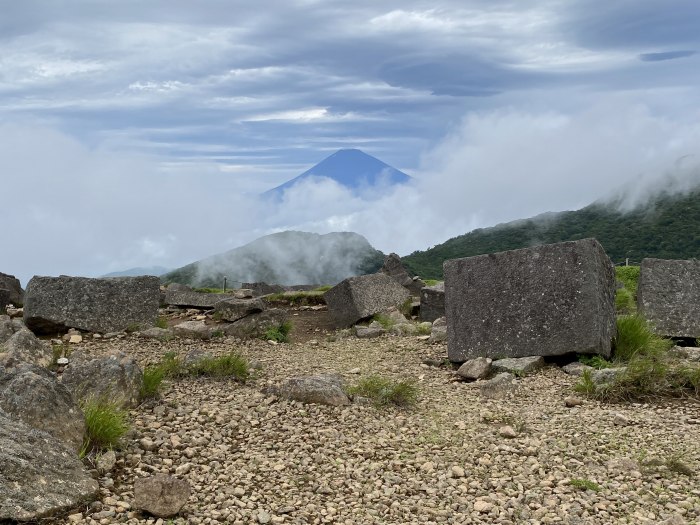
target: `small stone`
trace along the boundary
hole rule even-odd
[[[508,425],[505,425],[499,428],[499,435],[503,437],[511,439],[515,438],[519,435],[518,434],[512,426]]]
[[[569,408],[585,404],[583,400],[577,397],[573,396],[569,396],[564,399],[565,406]]]
[[[262,511],[258,513],[257,518],[258,523],[262,524],[266,524],[271,522],[271,517],[269,513]]]
[[[76,513],[68,516],[68,521],[71,523],[79,523],[83,518],[83,514],[81,513]]]
[[[192,463],[184,463],[186,464],[179,465],[176,469],[175,471],[176,475],[183,475],[189,473],[192,467]]]
[[[68,364],[69,364],[69,359],[65,357],[62,357],[57,359],[56,364],[60,366],[64,366]]]
[[[350,374],[359,374],[361,373],[361,369],[359,368],[354,368],[350,370],[347,372]]]
[[[71,344],[77,344],[82,342],[84,340],[83,339],[82,335],[79,335],[75,334],[70,336],[68,342]]]
[[[112,449],[98,456],[96,463],[96,467],[99,473],[103,474],[111,471],[115,467],[117,458],[115,453]]]
[[[457,478],[461,478],[465,477],[465,472],[463,468],[459,466],[456,465],[451,467],[451,471],[453,476]]]
[[[137,478],[134,483],[134,506],[151,514],[158,517],[166,518],[174,516],[179,512],[186,503],[190,494],[190,485],[186,481],[160,474],[155,476],[147,478]]]
[[[147,438],[143,438],[139,440],[139,445],[143,450],[151,452],[155,450],[159,447],[156,443],[151,440]]]
[[[492,503],[483,500],[479,500],[474,503],[474,510],[477,512],[483,513],[487,513],[491,511],[492,510],[494,506]]]
[[[627,426],[631,423],[630,419],[623,415],[624,414],[616,413],[614,416],[613,420],[613,424],[617,426]]]

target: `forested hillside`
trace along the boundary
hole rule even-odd
[[[614,263],[623,263],[627,257],[636,264],[646,257],[673,259],[700,258],[700,188],[691,193],[681,196],[661,195],[643,206],[625,213],[613,205],[596,203],[576,211],[544,214],[533,218],[477,230],[451,239],[426,251],[418,251],[401,259],[412,273],[428,279],[442,279],[442,264],[445,260],[521,248],[529,246],[593,237],[599,240]]]

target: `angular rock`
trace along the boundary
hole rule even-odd
[[[24,291],[22,290],[20,281],[14,276],[0,272],[0,309],[4,308],[8,304],[12,304],[19,307],[23,305]]]
[[[554,356],[572,352],[610,356],[612,339],[616,331],[615,308],[615,282],[613,266],[600,244],[594,238],[447,261],[444,265],[446,315],[448,323],[448,358],[457,363],[477,356],[496,357]]]
[[[207,340],[212,338],[212,329],[203,321],[185,321],[172,327],[173,333],[178,336],[185,338]]]
[[[280,293],[285,291],[285,287],[280,285],[275,284],[271,285],[264,282],[256,282],[254,283],[242,283],[241,288],[244,289],[251,290],[254,297],[258,297],[275,293]]]
[[[45,342],[40,340],[30,331],[23,327],[17,331],[6,341],[0,345],[0,365],[7,367],[16,366],[21,363],[29,363],[44,367],[51,365],[53,358],[52,348]]]
[[[423,287],[420,293],[420,316],[421,320],[431,322],[441,317],[445,317],[445,285],[443,281],[433,286]]]
[[[98,484],[89,474],[75,452],[47,433],[32,428],[22,422],[13,420],[0,410],[0,522],[11,521],[29,521],[52,516],[76,506],[94,497],[98,491]]]
[[[500,359],[493,362],[493,369],[497,372],[509,372],[517,376],[521,376],[529,374],[545,366],[544,358],[540,356],[527,356],[529,357]]]
[[[580,362],[576,361],[568,364],[562,367],[562,371],[569,375],[578,376],[582,376],[585,371],[589,370],[593,371],[593,368]]]
[[[161,474],[146,478],[137,478],[134,483],[134,501],[135,507],[157,517],[166,518],[177,515],[187,502],[190,495],[190,486],[187,481]]]
[[[412,295],[416,296],[420,295],[422,289],[426,284],[420,279],[411,277],[403,265],[399,256],[395,253],[391,253],[386,257],[383,265],[380,271],[394,279],[399,284],[407,289]]]
[[[82,447],[85,425],[83,414],[66,387],[58,382],[54,374],[45,368],[23,363],[14,368],[6,369],[0,367],[0,409],[17,421],[21,421],[31,427],[48,433],[76,452]]]
[[[686,338],[700,338],[700,260],[665,260],[649,258],[642,260],[637,294],[638,310],[649,322],[653,330],[659,335]]]
[[[117,460],[115,452],[112,449],[98,455],[96,461],[96,467],[99,473],[104,474],[112,471],[116,465]]]
[[[260,299],[241,299],[235,298],[217,302],[214,306],[215,315],[217,315],[224,321],[234,322],[247,316],[256,313],[261,312],[266,309],[265,303]]]
[[[143,330],[136,333],[136,336],[148,339],[167,340],[174,336],[174,330],[154,327]]]
[[[432,327],[429,342],[433,343],[442,342],[447,340],[447,325],[446,320],[443,316],[434,321]]]
[[[288,315],[286,311],[282,309],[271,308],[259,313],[252,314],[237,321],[223,328],[223,331],[226,335],[243,338],[256,338],[263,337],[266,331],[272,328],[278,328],[287,321]]]
[[[386,330],[382,327],[360,326],[356,326],[355,329],[356,336],[361,339],[366,339],[379,337],[385,334]]]
[[[492,360],[489,358],[479,357],[467,361],[461,365],[457,372],[460,377],[471,380],[482,379],[488,376],[491,370],[492,364]]]
[[[337,328],[348,327],[360,320],[379,313],[392,306],[399,306],[410,297],[410,292],[389,276],[382,273],[375,274],[352,277],[344,280],[326,292],[324,296],[331,317]]]
[[[271,392],[280,397],[305,403],[310,403],[337,406],[350,405],[350,400],[344,391],[344,383],[342,378],[338,376],[330,374],[321,374],[323,375],[293,377],[289,378],[277,387],[272,387]]]
[[[51,334],[65,331],[70,327],[87,331],[103,333],[120,331],[136,326],[152,326],[157,318],[160,294],[158,277],[150,276],[93,279],[81,277],[35,277],[29,281],[25,294],[24,320],[28,328],[34,332]]]
[[[611,368],[596,370],[591,371],[591,379],[595,385],[602,386],[611,383],[618,377],[622,374],[626,372],[626,367],[619,367],[615,368]]]
[[[405,323],[401,323],[394,325],[390,328],[389,332],[394,335],[405,336],[416,335],[419,330],[415,324],[411,324],[409,321]]]
[[[171,284],[166,290],[165,302],[167,305],[176,306],[183,308],[212,309],[218,302],[226,300],[235,299],[235,294],[231,293],[216,293],[198,292],[191,289],[183,289],[179,287],[173,288]]]
[[[504,397],[513,392],[517,389],[517,383],[514,375],[504,372],[497,375],[491,379],[483,382],[479,386],[480,394],[484,397],[496,399]]]
[[[72,394],[77,399],[94,398],[98,399],[105,398],[116,401],[124,407],[132,407],[138,404],[141,387],[143,383],[143,373],[138,364],[131,358],[123,354],[117,354],[109,356],[90,359],[78,359],[67,366],[62,376],[62,383]]]

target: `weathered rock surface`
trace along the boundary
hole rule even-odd
[[[386,330],[380,326],[359,326],[359,325],[355,327],[355,333],[357,337],[363,339],[367,339],[379,337],[386,334]]]
[[[278,386],[270,388],[270,392],[280,397],[305,403],[321,404],[325,405],[338,406],[346,405],[350,404],[350,400],[343,389],[344,383],[341,377],[331,374],[323,374],[321,375],[312,376],[292,377],[287,379]]]
[[[72,394],[75,399],[82,399],[91,397],[98,398],[106,397],[116,401],[126,407],[132,407],[138,404],[140,391],[143,381],[143,372],[137,363],[131,358],[123,354],[117,354],[108,356],[89,359],[80,359],[68,364],[62,376],[62,383]]]
[[[254,283],[242,283],[241,288],[249,290],[252,292],[253,296],[257,297],[275,293],[279,293],[284,292],[286,288],[284,286],[273,284],[272,285],[264,282],[256,282]]]
[[[0,309],[4,308],[8,304],[12,304],[16,306],[22,306],[23,304],[24,291],[22,290],[20,281],[14,276],[0,272]]]
[[[445,317],[441,317],[433,321],[429,342],[434,343],[442,342],[447,340],[447,323]]]
[[[666,260],[647,258],[641,264],[637,296],[639,312],[649,321],[652,328],[657,334],[673,337],[700,338],[700,260]]]
[[[95,279],[80,277],[35,277],[29,281],[25,294],[24,319],[26,326],[36,333],[54,333],[64,331],[70,327],[88,331],[103,333],[120,331],[133,326],[152,326],[157,316],[160,299],[159,278],[151,276]]]
[[[595,370],[591,371],[591,379],[593,383],[599,386],[608,384],[612,382],[626,371],[626,367],[617,367],[615,368],[611,368]]]
[[[394,279],[400,285],[408,289],[411,294],[416,296],[420,295],[421,289],[426,285],[423,281],[417,278],[413,279],[403,265],[399,256],[395,253],[391,253],[386,257],[383,265],[380,271]]]
[[[138,332],[137,333],[138,336],[144,338],[149,339],[166,340],[174,336],[174,333],[172,329],[167,329],[156,327],[152,327]]]
[[[517,376],[526,375],[534,372],[544,367],[545,363],[544,358],[540,356],[527,356],[529,357],[515,358],[507,358],[494,361],[492,365],[496,372],[509,372]]]
[[[7,315],[0,315],[0,345],[8,340],[15,332],[11,318]]]
[[[186,504],[190,494],[190,486],[188,482],[174,477],[161,474],[152,477],[136,479],[134,483],[134,495],[136,508],[143,510],[157,517],[166,518],[177,515],[185,504]]]
[[[98,484],[91,477],[75,453],[55,438],[44,432],[32,428],[24,423],[11,419],[0,410],[0,523],[6,520],[17,521],[29,521],[51,516],[75,506],[84,501],[90,501],[98,491]]]
[[[410,293],[392,278],[382,273],[347,278],[326,292],[324,296],[331,317],[337,327],[348,327],[360,320],[381,312],[393,306],[399,306],[410,297]]]
[[[447,261],[445,265],[445,300],[448,329],[448,358],[457,363],[478,356],[496,357],[501,356],[512,357],[561,355],[572,352],[610,356],[612,338],[615,334],[615,282],[613,266],[600,244],[594,238]]]
[[[491,371],[492,365],[492,361],[490,358],[478,357],[477,358],[471,359],[463,363],[457,371],[457,374],[462,378],[470,380],[482,379],[488,376]]]
[[[517,383],[514,375],[506,372],[502,372],[490,379],[480,384],[479,389],[480,393],[483,397],[495,399],[502,398],[513,392],[517,389]]]
[[[280,327],[288,318],[287,312],[282,309],[271,308],[258,313],[249,315],[223,328],[225,334],[231,336],[245,338],[258,338],[263,336],[268,329]]]
[[[566,374],[576,376],[582,376],[585,371],[589,370],[593,370],[593,368],[580,362],[576,361],[568,364],[562,367],[562,369]]]
[[[207,340],[212,338],[212,329],[203,321],[198,321],[194,320],[192,321],[185,321],[174,326],[172,329],[175,335],[186,338]]]
[[[15,420],[19,420],[31,427],[47,432],[76,452],[81,448],[85,428],[85,424],[82,412],[65,386],[57,382],[55,374],[44,368],[24,363],[14,368],[7,369],[0,367],[0,409]]]
[[[445,317],[445,286],[443,281],[433,286],[427,286],[422,288],[420,294],[420,316],[422,320],[431,322],[441,317]]]
[[[214,311],[224,321],[234,322],[254,313],[262,312],[266,307],[265,303],[260,299],[241,299],[235,298],[217,302],[214,306]]]
[[[29,363],[44,367],[51,365],[53,356],[51,348],[46,342],[40,340],[30,331],[26,328],[22,327],[11,335],[4,343],[0,344],[0,365],[7,367],[16,366],[21,363]],[[13,329],[17,328],[13,323]]]
[[[182,289],[180,286],[173,289],[171,284],[166,290],[165,303],[172,306],[176,306],[186,308],[211,309],[220,301],[235,299],[235,293],[214,293],[198,292],[191,289]]]

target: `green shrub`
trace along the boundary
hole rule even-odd
[[[194,363],[187,368],[187,374],[194,376],[203,376],[219,378],[226,377],[232,377],[239,381],[244,382],[247,380],[250,374],[249,364],[247,360],[238,354],[232,353],[216,358],[204,358]]]
[[[313,290],[316,292],[325,292],[333,288],[333,285],[323,285]]]
[[[585,365],[589,366],[596,369],[603,369],[612,367],[613,363],[598,355],[588,356],[590,355],[582,355],[578,357],[578,361]]]
[[[620,288],[616,290],[615,300],[616,312],[619,314],[627,314],[627,315],[636,313],[636,304],[633,293],[626,288]]]
[[[275,341],[281,343],[286,343],[290,342],[289,335],[292,329],[292,324],[287,321],[276,327],[272,327],[266,331],[263,337],[266,340],[270,340]]]
[[[600,491],[601,487],[596,483],[590,480],[586,479],[571,479],[569,483],[571,486],[581,490],[590,490],[596,492]]]
[[[616,278],[623,283],[624,287],[632,293],[633,298],[636,297],[640,272],[640,266],[620,266],[615,268]]]
[[[669,350],[674,344],[669,340],[663,339],[652,332],[646,320],[639,315],[626,315],[617,317],[617,334],[613,342],[614,348],[613,354],[617,361],[630,361],[633,357],[639,353],[651,353],[657,350]]]
[[[140,391],[140,400],[150,399],[154,399],[159,397],[162,384],[166,372],[164,367],[161,365],[146,366],[143,372],[143,382]]]
[[[372,400],[376,405],[383,406],[389,405],[404,406],[408,406],[416,402],[418,394],[418,389],[414,381],[395,381],[375,375],[371,375],[363,379],[355,386],[349,389],[349,394],[366,397]]]
[[[432,326],[426,325],[428,324],[419,323],[417,326],[417,330],[416,334],[419,335],[430,335],[432,332]]]
[[[82,400],[81,405],[85,418],[86,431],[81,452],[81,457],[92,451],[106,450],[117,447],[122,436],[129,430],[128,413],[117,401],[106,398],[93,398]]]
[[[161,316],[157,318],[155,323],[155,327],[163,329],[167,329],[168,327],[168,323],[167,318]]]
[[[413,299],[411,298],[407,298],[398,309],[403,315],[409,319],[411,319],[411,318],[413,311]]]
[[[383,328],[387,330],[391,328],[394,324],[391,318],[383,314],[379,313],[372,316],[372,320],[380,324]]]
[[[424,284],[425,282],[426,286],[434,286],[441,282],[443,282],[442,281],[434,279],[424,279]]]

